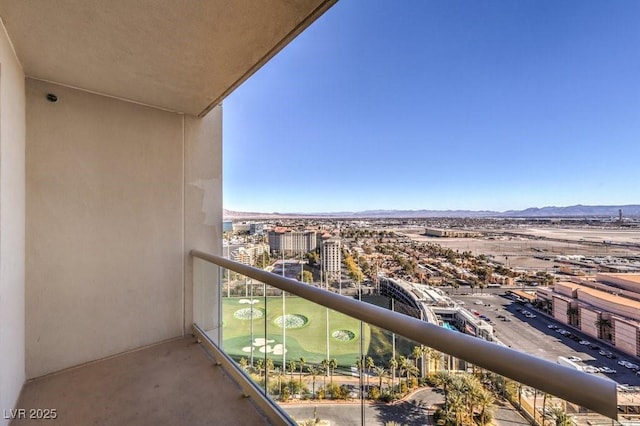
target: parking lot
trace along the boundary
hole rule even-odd
[[[466,308],[488,318],[494,329],[496,337],[503,343],[512,348],[556,363],[560,356],[574,360],[575,364],[580,366],[591,372],[605,376],[621,384],[632,386],[640,386],[640,376],[636,375],[640,365],[640,359],[622,353],[574,329],[530,308],[515,302],[506,296],[495,294],[478,294],[474,295],[454,295],[453,299],[463,302]]]

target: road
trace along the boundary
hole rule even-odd
[[[443,403],[443,396],[441,392],[431,389],[421,389],[408,397],[405,401],[393,404],[364,404],[365,425],[383,425],[391,421],[407,426],[430,425],[430,415],[434,412],[431,408],[435,404]],[[299,403],[281,404],[287,413],[298,421],[314,418],[314,413],[317,418],[330,421],[330,425],[353,426],[360,425],[361,405],[357,403],[321,403],[315,404],[310,403]]]

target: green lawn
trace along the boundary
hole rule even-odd
[[[254,298],[254,304],[247,303],[250,298],[223,298],[223,345],[226,352],[236,359],[243,357],[249,358],[252,347],[254,356],[264,356],[264,351],[278,365],[282,360],[283,329],[276,324],[276,320],[283,315],[283,297],[267,297],[266,306],[264,297]],[[327,357],[327,309],[301,298],[292,296],[286,297],[285,308],[286,315],[296,315],[288,322],[297,328],[286,328],[286,360],[298,360],[303,356],[306,363],[318,364]],[[359,356],[360,344],[360,322],[336,311],[329,311],[328,319],[329,337],[329,359],[335,358],[342,367],[354,365]],[[371,336],[371,327],[367,324],[363,324],[363,348],[366,355],[369,351]],[[252,321],[250,305],[254,310],[254,317]],[[251,328],[253,322],[253,335]]]

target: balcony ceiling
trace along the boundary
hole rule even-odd
[[[166,109],[202,116],[267,61],[332,5],[335,0],[56,0],[1,0],[0,15],[27,76]]]

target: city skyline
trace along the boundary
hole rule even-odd
[[[640,57],[629,54],[640,46],[640,34],[633,19],[640,13],[640,4],[624,1],[611,3],[555,2],[396,2],[341,1],[226,99],[224,105],[224,208],[237,211],[324,212],[376,210],[514,210],[548,206],[637,204],[635,184],[640,178],[635,162],[640,153],[640,81]]]

